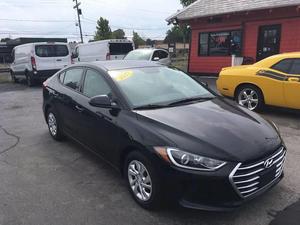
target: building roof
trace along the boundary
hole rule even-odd
[[[236,12],[249,11],[264,9],[278,8],[282,7],[293,6],[300,6],[300,0],[199,0],[185,8],[177,12],[166,19],[169,23],[176,19],[179,20],[186,20],[196,18],[212,16],[230,13]]]

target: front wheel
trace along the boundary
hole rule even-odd
[[[246,85],[241,87],[237,90],[235,98],[237,103],[247,108],[252,111],[259,111],[263,108],[264,104],[264,100],[263,95],[260,89],[252,85]]]
[[[127,181],[127,184],[130,192],[137,203],[144,208],[149,209],[155,209],[159,207],[162,200],[162,190],[160,187],[160,181],[158,176],[154,168],[149,159],[147,159],[141,152],[135,151],[129,154],[126,159],[124,167],[124,175]]]
[[[57,115],[55,111],[51,109],[49,109],[47,113],[47,121],[49,132],[52,138],[58,141],[62,140],[63,138],[63,133],[61,129]]]

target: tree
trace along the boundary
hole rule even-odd
[[[118,29],[112,32],[112,38],[115,39],[125,39],[125,34],[124,30],[120,29]]]
[[[146,41],[146,45],[149,46],[153,46],[155,42],[155,41],[150,39],[149,37]]]
[[[191,4],[197,0],[180,0],[181,4],[185,7]]]
[[[164,41],[166,43],[170,43],[183,42],[187,40],[188,40],[189,32],[186,30],[189,29],[185,26],[174,25],[171,29],[167,31],[167,35]]]
[[[112,34],[111,29],[109,25],[109,21],[102,17],[99,17],[101,18],[97,21],[96,32],[94,38],[94,40],[104,40],[112,38]]]
[[[141,38],[137,32],[133,31],[133,41],[135,45],[136,49],[137,48],[141,45],[145,45],[145,41]]]

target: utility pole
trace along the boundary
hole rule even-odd
[[[77,1],[79,0],[74,0],[73,1],[73,2],[75,1],[76,4],[73,8],[77,10],[78,20],[78,24],[80,32],[81,42],[82,43],[83,43],[83,39],[82,30],[81,24],[80,15],[82,15],[82,11],[83,10],[79,9],[79,5],[82,3]]]

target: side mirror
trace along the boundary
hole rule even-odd
[[[161,59],[159,57],[155,57],[154,56],[153,61],[159,61]]]
[[[71,58],[74,59],[78,57],[79,56],[75,53],[72,53]]]
[[[102,108],[118,108],[116,103],[111,102],[110,98],[106,95],[98,95],[100,96],[96,96],[90,99],[89,104],[92,106]]]

